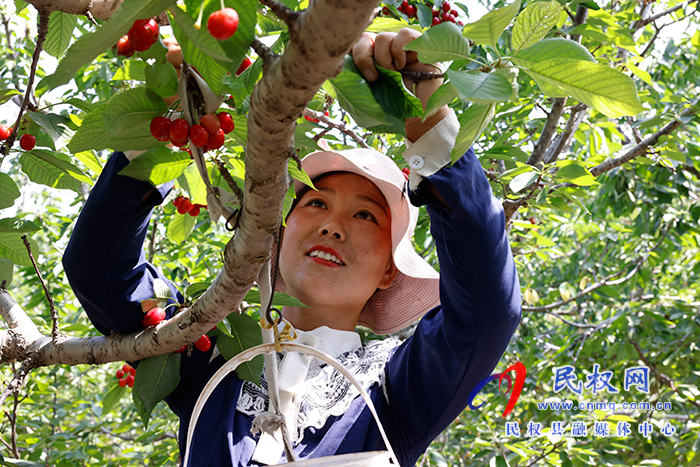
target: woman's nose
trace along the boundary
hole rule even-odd
[[[331,217],[320,227],[319,231],[320,235],[325,236],[329,235],[341,241],[344,241],[346,236],[345,232],[341,224],[335,217]]]

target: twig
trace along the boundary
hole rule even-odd
[[[586,22],[588,14],[588,8],[583,5],[579,4],[577,8],[576,15],[573,20],[573,24],[574,28],[581,25]],[[581,42],[581,34],[572,34],[569,38],[573,41],[579,43]]]
[[[697,407],[700,407],[700,403],[697,402],[684,396],[676,386],[671,378],[657,370],[647,358],[645,357],[636,341],[630,338],[630,343],[634,346],[640,358],[645,364],[652,372],[656,376],[660,383],[669,387],[680,396],[685,399],[689,402]]]
[[[582,121],[585,116],[585,110],[588,107],[584,104],[578,104],[571,108],[570,117],[564,131],[556,136],[553,143],[547,150],[543,158],[546,164],[550,164],[554,162],[565,148],[570,144],[572,135],[576,132]]]
[[[634,261],[635,267],[625,276],[616,280],[612,280],[622,274],[628,265],[622,268],[618,271],[587,287],[575,295],[566,300],[561,301],[538,307],[522,306],[522,311],[539,312],[549,312],[554,309],[559,308],[588,294],[594,290],[606,285],[618,285],[628,280],[635,275],[654,250],[662,243],[668,233],[669,229],[667,229],[656,244],[648,251],[646,255],[640,257]]]
[[[656,14],[640,20],[634,23],[631,30],[636,30],[641,28],[651,23],[664,16],[672,13],[678,10],[698,1],[699,0],[687,0],[680,4]]]
[[[336,129],[345,135],[349,136],[359,145],[364,148],[371,149],[371,148],[362,138],[349,128],[347,126],[344,121],[335,120],[325,116],[324,112],[319,112],[306,108],[302,114],[310,118],[315,119],[327,125],[331,128]]]
[[[530,467],[544,458],[559,448],[566,440],[564,438],[552,446],[552,448],[548,451],[542,453],[541,455],[534,459],[530,461],[527,465],[527,467]]]
[[[279,18],[285,22],[290,30],[291,32],[296,22],[301,13],[292,10],[282,3],[275,0],[258,0],[262,5],[266,6]]]
[[[417,84],[419,82],[424,80],[428,80],[444,78],[445,73],[439,73],[419,71],[412,71],[402,70],[400,73],[405,77],[409,78]]]
[[[52,321],[52,340],[55,345],[57,343],[60,336],[58,321],[58,314],[55,308],[53,300],[46,284],[45,283],[43,278],[31,251],[31,247],[26,235],[22,235],[22,239],[40,282],[43,287],[49,304]]]
[[[272,52],[271,49],[257,38],[255,38],[250,46],[254,49],[258,56],[262,58],[263,62],[263,67],[265,67],[278,57],[278,55]]]
[[[0,395],[0,406],[2,406],[7,398],[11,395],[17,393],[24,385],[27,376],[30,371],[38,366],[37,364],[30,359],[24,361],[20,367],[15,373],[13,380],[9,383],[7,388]]]
[[[244,194],[240,187],[237,184],[223,162],[219,158],[214,158],[214,161],[221,175],[227,183],[234,195],[238,198],[239,204],[242,204]]]
[[[23,115],[30,101],[30,98],[33,94],[33,84],[35,77],[39,59],[41,53],[48,29],[50,11],[39,9],[39,22],[36,46],[33,55],[30,72],[24,97],[21,104],[17,119],[13,127],[13,129],[3,148],[2,152],[3,156],[7,155],[16,138],[19,127],[22,121]]]
[[[661,31],[665,26],[665,25],[658,27],[654,24],[655,28],[655,32],[642,53],[640,55],[641,57],[645,57],[648,52],[650,51],[659,35]]]

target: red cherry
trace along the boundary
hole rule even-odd
[[[441,18],[443,22],[456,22],[455,18],[448,12],[446,13],[442,13]]]
[[[211,134],[207,143],[205,147],[208,149],[215,150],[220,148],[224,143],[225,139],[225,135],[223,130],[220,127],[217,132]]]
[[[215,38],[219,40],[225,40],[231,37],[237,30],[239,19],[237,12],[232,8],[225,8],[215,12],[210,15],[207,22],[207,28],[210,34]]]
[[[150,126],[150,131],[153,137],[160,141],[170,141],[170,132],[171,120],[166,117],[160,116],[152,119]]]
[[[130,367],[129,373],[131,374],[129,375],[135,376],[136,372],[136,369],[132,367]]]
[[[186,351],[188,347],[188,345],[184,345],[179,349],[174,352],[177,353],[182,353]]]
[[[128,57],[134,56],[134,50],[130,43],[129,39],[127,35],[120,38],[117,44],[117,55]]]
[[[202,351],[208,351],[211,347],[211,341],[209,337],[205,334],[196,341],[194,345],[198,349]]]
[[[128,375],[125,379],[127,385],[131,388],[133,388],[135,379],[134,375]]]
[[[122,368],[122,370],[126,373],[130,372],[130,371],[132,367],[127,363],[125,363]]]
[[[115,375],[117,379],[120,379],[124,377],[125,372],[121,369],[118,369]]]
[[[249,57],[245,57],[242,62],[237,71],[236,72],[236,76],[238,76],[250,66],[252,62]]]
[[[407,167],[406,167],[401,170],[403,174],[407,181],[409,179],[410,173],[410,169]]]
[[[125,387],[127,383],[127,381],[125,377],[124,379],[120,379],[119,382],[119,386],[121,387]]]
[[[127,34],[129,41],[133,50],[141,52],[149,49],[157,40],[159,32],[159,28],[156,22],[152,19],[146,19],[136,20]]]
[[[535,217],[530,217],[529,219],[530,223],[534,225],[536,224],[536,220]]]
[[[8,139],[13,129],[9,126],[4,124],[0,124],[0,140],[4,141],[4,140]]]
[[[34,135],[26,134],[25,134],[20,137],[20,146],[23,150],[28,151],[34,149],[36,142],[36,138]]]
[[[200,209],[198,206],[194,205],[190,211],[188,213],[193,217],[197,217],[200,213]]]
[[[408,2],[407,0],[403,0],[401,4],[398,8],[398,10],[405,13],[406,9],[408,6]]]
[[[187,143],[189,134],[190,126],[186,120],[180,118],[173,121],[170,126],[169,131],[170,138],[173,144],[179,147],[183,146]]]
[[[200,118],[200,124],[206,128],[210,134],[216,132],[220,127],[220,121],[216,114],[207,114]]]
[[[232,117],[229,113],[225,112],[219,112],[217,115],[220,124],[220,128],[222,129],[225,134],[229,134],[234,130],[235,126]]]
[[[410,18],[416,17],[417,13],[417,10],[415,6],[413,5],[409,5],[406,7],[405,14]]]
[[[179,205],[181,206],[178,206],[177,211],[178,213],[183,215],[188,212],[183,205]]]
[[[164,320],[166,315],[164,310],[159,307],[155,307],[146,313],[142,320],[142,326],[147,327],[155,326],[159,324]]]
[[[176,207],[180,207],[184,201],[185,198],[181,195],[178,195],[172,202],[172,204]]]
[[[451,4],[448,2],[444,2],[442,5],[442,10],[445,12],[449,12],[452,8]]]
[[[390,16],[390,12],[389,8],[385,6],[382,10],[382,14],[384,14],[386,16]]]
[[[440,18],[440,17],[434,17],[432,21],[431,26],[435,26],[443,22],[442,21]]]
[[[190,129],[189,137],[192,144],[198,147],[202,147],[208,142],[210,134],[208,130],[204,126],[200,125],[193,125]]]
[[[327,117],[329,117],[329,111],[325,111],[324,115]]]
[[[450,14],[452,14],[455,18],[459,15],[457,10],[452,9],[450,12]]]
[[[186,198],[185,199],[181,205],[182,208],[187,212],[192,209],[193,205],[193,204],[190,199]]]
[[[441,11],[437,9],[433,10],[432,11],[432,16],[434,17],[438,17],[441,13]]]

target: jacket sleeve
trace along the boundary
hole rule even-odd
[[[65,273],[74,292],[97,330],[106,335],[113,333],[129,333],[143,329],[141,322],[143,315],[140,302],[153,296],[153,283],[156,278],[164,280],[170,287],[173,294],[181,303],[182,299],[177,290],[163,274],[146,260],[143,246],[152,211],[156,205],[160,204],[173,186],[172,181],[151,192],[152,184],[117,174],[130,162],[122,152],[116,152],[111,155],[81,212],[72,234],[63,258]],[[167,311],[167,316],[171,317],[174,310],[171,306]]]
[[[505,217],[500,203],[495,199],[474,151],[470,150],[451,167],[444,167],[423,179],[411,195],[413,204],[426,205],[431,221],[431,233],[436,243],[440,267],[440,305],[424,316],[413,335],[397,349],[387,364],[387,393],[395,431],[393,436],[405,456],[416,459],[428,446],[467,406],[469,394],[478,383],[492,372],[506,348],[521,318],[521,297],[517,274],[505,230]],[[445,201],[446,205],[431,195],[430,184]]]

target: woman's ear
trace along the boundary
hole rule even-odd
[[[379,285],[378,284],[378,289],[384,290],[390,287],[395,279],[398,272],[398,270],[395,265],[392,258],[390,258],[389,264]]]

